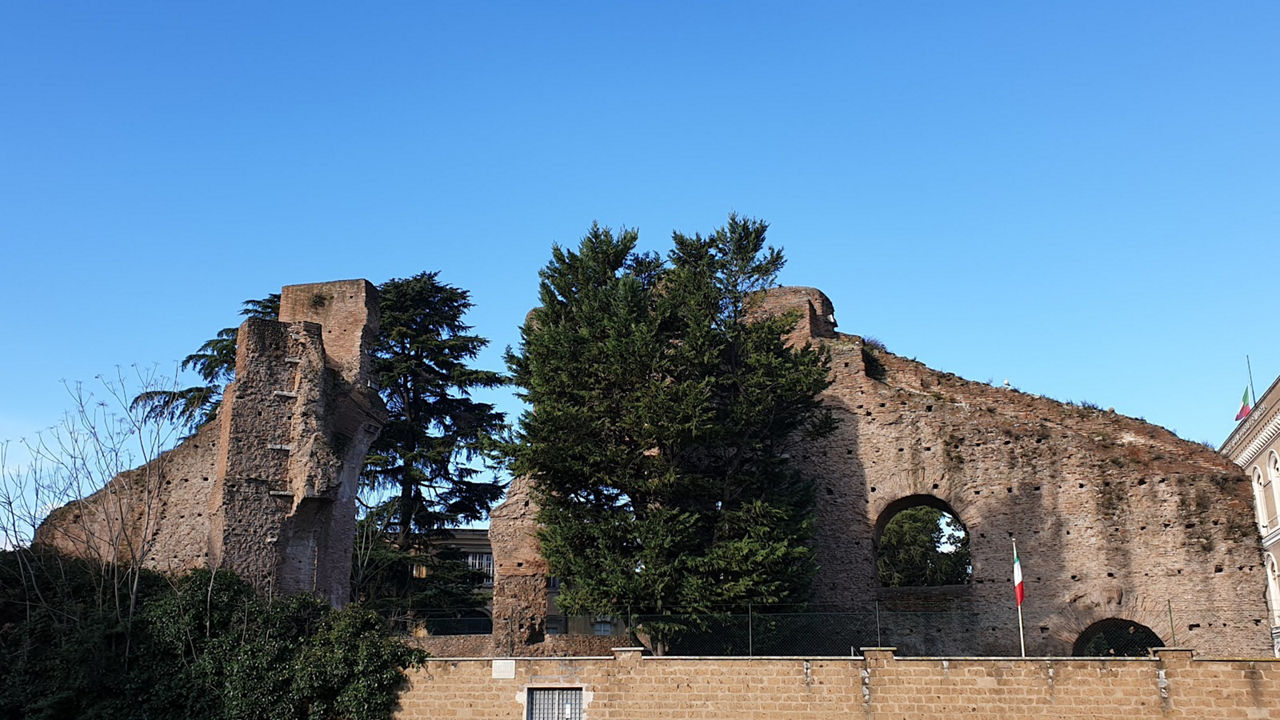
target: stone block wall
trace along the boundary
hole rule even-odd
[[[1273,660],[1210,660],[1194,658],[1188,650],[1159,650],[1153,658],[1084,659],[1080,658],[896,658],[891,649],[864,649],[862,658],[655,658],[620,649],[611,657],[514,660],[513,666],[486,659],[435,659],[408,671],[409,687],[401,697],[397,720],[442,720],[453,718],[525,720],[530,689],[557,688],[580,689],[583,720],[826,720],[830,718],[866,718],[870,720],[997,720],[1030,718],[1086,720],[1184,717],[1202,719],[1280,718],[1280,662]]]

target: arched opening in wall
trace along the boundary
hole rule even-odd
[[[1150,648],[1163,647],[1164,643],[1155,632],[1146,626],[1136,622],[1118,618],[1108,618],[1094,623],[1084,630],[1078,637],[1073,646],[1072,656],[1093,657],[1106,656],[1125,657],[1137,657],[1148,656]]]
[[[966,584],[970,582],[972,566],[968,531],[956,512],[941,499],[928,495],[914,495],[901,498],[889,504],[881,514],[875,528],[876,569],[880,584],[885,587],[939,586]]]

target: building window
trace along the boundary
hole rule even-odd
[[[1267,523],[1267,527],[1273,530],[1280,524],[1276,517],[1276,510],[1280,505],[1280,455],[1276,455],[1276,451],[1272,450],[1267,456],[1267,482],[1271,487],[1271,522]]]
[[[594,635],[599,636],[610,636],[614,634],[614,624],[610,616],[596,616],[592,626]]]
[[[582,688],[531,688],[527,691],[528,705],[527,720],[582,720]]]
[[[1255,514],[1257,523],[1261,534],[1265,536],[1268,532],[1267,520],[1265,510],[1265,500],[1263,487],[1260,478],[1255,474],[1253,478],[1253,488],[1255,499]]]
[[[466,554],[466,559],[469,567],[473,570],[482,572],[486,575],[482,586],[489,587],[493,586],[494,574],[494,559],[492,553],[478,553],[472,552]]]
[[[1265,477],[1260,468],[1254,466],[1252,473],[1254,481],[1262,496],[1258,511],[1261,520],[1260,525],[1265,528],[1264,532],[1269,532],[1277,527],[1277,508],[1276,489],[1277,483]]]

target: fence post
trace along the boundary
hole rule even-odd
[[[1170,639],[1170,646],[1176,645],[1176,628],[1174,623],[1171,605],[1171,600],[1167,599],[1166,602],[1171,634]]]
[[[874,602],[877,637],[877,646],[883,647],[883,641],[881,635],[880,610],[878,599]]]
[[[753,657],[753,618],[752,605],[749,601],[748,606],[748,655]]]

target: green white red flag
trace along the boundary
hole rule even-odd
[[[1246,386],[1242,400],[1241,408],[1235,418],[1236,422],[1242,420],[1250,414],[1251,410],[1249,402],[1249,390]]]
[[[1024,600],[1024,585],[1020,562],[1015,545],[1014,553],[1013,580],[1015,587],[1016,604],[1020,607]]]

